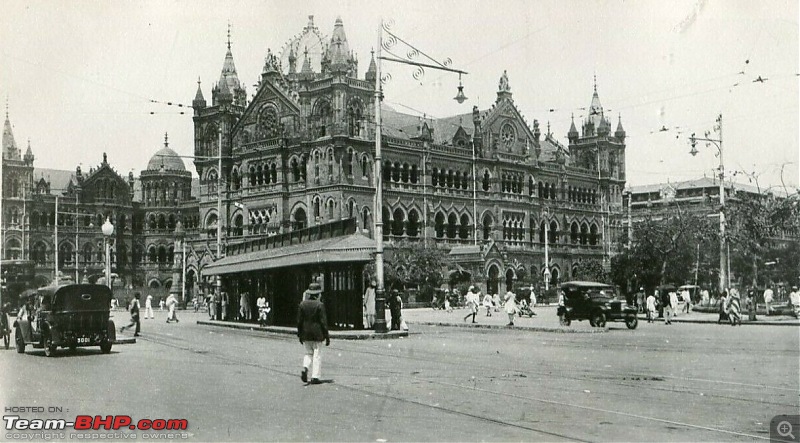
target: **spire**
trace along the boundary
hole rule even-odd
[[[586,126],[591,124],[591,128],[585,128],[585,132],[588,134],[594,134],[603,124],[604,119],[603,112],[603,108],[600,102],[597,90],[597,85],[596,74],[594,77],[593,94],[590,107],[589,108],[589,114],[587,119]]]
[[[246,99],[246,94],[239,80],[234,61],[231,49],[230,30],[230,25],[229,23],[227,37],[227,49],[217,88],[219,96],[229,101],[235,100],[237,105],[244,106]],[[212,90],[212,101],[215,105],[219,102]]]
[[[331,71],[341,71],[351,73],[353,60],[343,25],[341,17],[337,17],[327,53],[330,64]]]
[[[312,71],[310,60],[308,54],[308,50],[306,47],[304,50],[304,58],[303,65],[301,71],[303,73],[311,73]],[[312,17],[314,16],[309,16]]]
[[[20,160],[20,153],[18,149],[13,135],[12,128],[9,118],[8,107],[8,100],[6,103],[6,115],[2,138],[2,154],[4,159]]]
[[[169,133],[165,132],[164,145],[165,148],[167,148],[169,147],[168,138],[168,134]]]
[[[621,115],[618,114],[618,124],[615,133],[615,137],[619,139],[624,139],[626,135],[625,131],[621,123]]]
[[[32,166],[33,163],[35,158],[32,152],[31,146],[30,143],[30,137],[28,140],[27,149],[25,154],[23,158],[24,162],[29,165]]]
[[[575,125],[574,120],[574,114],[572,114],[571,117],[571,125],[568,132],[568,138],[571,141],[578,138],[578,132]]]
[[[371,52],[371,60],[367,71],[365,75],[365,80],[374,82],[375,80],[377,70],[376,63],[374,57],[374,49],[372,49]]]
[[[192,103],[193,108],[198,109],[206,107],[206,102],[202,93],[200,77],[199,76],[197,82],[198,86],[196,95]]]

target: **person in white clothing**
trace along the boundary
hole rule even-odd
[[[516,302],[516,295],[512,291],[508,291],[505,296],[504,301],[505,299],[504,308],[509,318],[509,322],[507,326],[514,326],[514,318],[518,310]]]
[[[691,297],[690,293],[687,289],[683,288],[685,289],[681,292],[681,298],[685,305],[683,310],[688,314],[691,310]]]
[[[764,299],[766,308],[766,315],[771,315],[771,305],[774,300],[774,293],[772,289],[771,285],[768,285],[763,294]]]
[[[154,316],[152,306],[152,302],[153,298],[152,295],[148,294],[146,298],[146,303],[145,301],[146,306],[145,319],[149,318],[154,320]]]
[[[166,322],[169,323],[173,320],[178,323],[179,321],[176,316],[177,299],[174,294],[170,294],[167,299],[166,303],[168,310],[168,314]]]
[[[647,297],[646,301],[647,317],[648,324],[652,322],[656,315],[656,299],[655,294],[652,294]]]

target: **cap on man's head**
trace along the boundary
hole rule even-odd
[[[322,290],[321,286],[320,284],[316,282],[312,282],[309,286],[308,291],[309,295],[317,295],[321,294]]]

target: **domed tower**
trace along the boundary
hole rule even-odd
[[[191,187],[192,177],[179,155],[169,147],[168,136],[165,133],[164,146],[151,157],[146,170],[142,171],[140,177],[142,194],[141,199],[144,216],[143,225],[143,243],[139,245],[143,250],[146,274],[146,282],[149,286],[156,278],[162,285],[171,275],[171,267],[174,260],[174,233],[178,220],[182,220],[183,226],[187,228],[186,220],[192,218],[192,214],[188,214],[184,211],[194,206],[196,212],[196,205],[187,204],[191,199]]]

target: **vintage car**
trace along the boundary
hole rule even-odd
[[[109,353],[116,338],[115,325],[109,317],[111,291],[106,285],[88,284],[70,284],[40,288],[33,294],[27,297],[14,323],[16,349],[18,353],[24,353],[26,345],[30,344],[35,348],[44,348],[47,357],[53,356],[58,347],[64,347],[74,351],[77,347],[100,346],[102,353]]]
[[[592,326],[604,327],[607,321],[623,321],[629,329],[635,329],[638,324],[636,308],[628,305],[624,300],[616,299],[615,287],[603,283],[583,281],[573,281],[561,284],[561,288],[564,292],[564,308],[559,310],[563,313],[564,324],[568,326],[572,320],[588,320]]]

